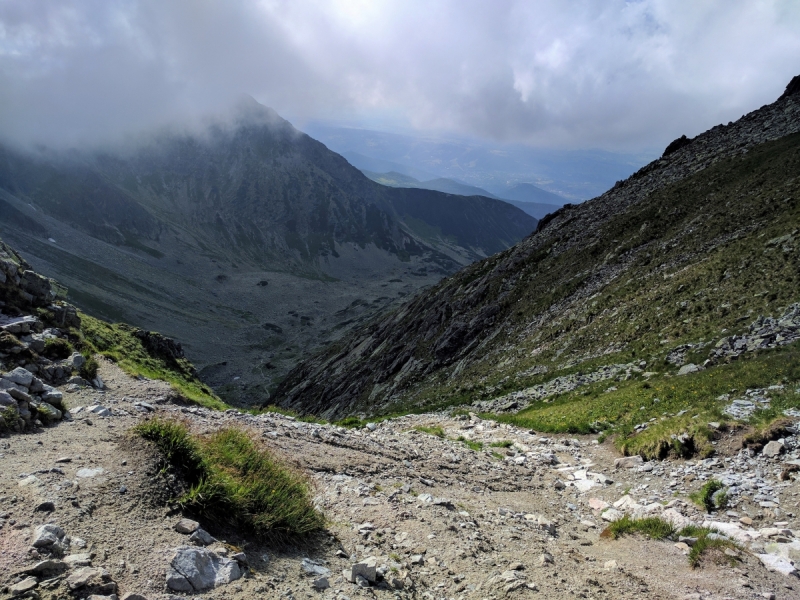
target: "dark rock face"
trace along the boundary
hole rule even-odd
[[[302,363],[287,376],[270,401],[293,409],[335,418],[359,412],[372,413],[414,397],[411,392],[424,385],[435,386],[456,376],[460,370],[493,353],[502,358],[512,352],[516,339],[552,320],[565,308],[557,297],[536,314],[520,313],[517,307],[524,302],[527,289],[538,289],[546,298],[551,291],[534,282],[547,276],[547,261],[570,250],[594,257],[598,243],[594,232],[655,194],[727,159],[742,157],[758,145],[800,132],[800,94],[785,97],[726,126],[716,126],[656,160],[599,197],[576,206],[561,209],[541,221],[537,232],[512,248],[469,267],[415,297],[407,305],[353,332],[328,350]],[[562,283],[569,297],[584,300],[601,291],[606,284],[624,273],[624,266],[613,263],[615,252],[604,251],[589,269]]]
[[[134,334],[141,342],[150,355],[163,359],[169,364],[177,365],[179,360],[184,359],[184,353],[181,344],[173,339],[165,336],[157,332],[153,332],[140,329],[134,329]],[[196,373],[191,374],[196,375]]]
[[[681,136],[682,137],[676,139],[669,144],[664,151],[662,158],[666,157],[678,150],[690,144],[694,140],[691,138],[687,138],[686,134]]]
[[[781,98],[786,98],[786,97],[800,93],[800,75],[798,75],[793,77],[789,84],[787,86]]]

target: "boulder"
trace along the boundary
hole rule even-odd
[[[31,385],[34,377],[32,373],[21,367],[18,367],[10,372],[3,374],[2,378],[7,380],[15,384],[23,386],[27,388]]]
[[[53,524],[45,524],[35,528],[32,544],[33,548],[47,548],[64,540],[65,534],[64,530],[58,526]]]
[[[103,593],[114,593],[116,590],[116,584],[112,581],[109,573],[105,569],[90,567],[82,567],[77,569],[67,577],[66,582],[68,588],[72,591],[87,588]]]
[[[221,556],[214,552],[201,548],[182,546],[177,549],[167,570],[166,583],[169,589],[178,592],[191,592],[204,590],[227,584],[240,578],[243,575],[238,563],[234,560]]]
[[[775,457],[781,454],[784,450],[784,443],[781,441],[777,441],[773,440],[766,444],[762,451],[762,454],[768,457]]]
[[[637,455],[615,459],[614,465],[616,469],[623,468],[635,468],[643,464],[643,460],[641,456]]]

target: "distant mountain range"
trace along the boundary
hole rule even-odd
[[[505,191],[502,196],[497,196],[483,189],[446,178],[438,178],[422,181],[405,174],[393,171],[385,173],[378,173],[361,168],[362,172],[373,181],[391,187],[427,189],[434,190],[450,194],[466,196],[480,196],[498,199],[502,200],[519,208],[535,218],[540,219],[562,207],[566,202],[564,198],[536,187],[531,184],[517,184]],[[551,200],[550,204],[539,200]]]
[[[529,183],[563,197],[565,202],[577,202],[601,194],[657,156],[656,151],[639,154],[617,153],[599,150],[571,150],[543,149],[517,144],[497,143],[443,136],[423,136],[412,133],[401,134],[312,122],[305,126],[305,130],[328,147],[344,156],[356,167],[378,173],[397,172],[424,181],[439,178],[446,178],[484,189],[500,197],[505,197],[504,191],[518,183]]]
[[[119,149],[27,152],[0,145],[0,231],[39,271],[68,285],[74,303],[92,314],[158,330],[181,340],[203,375],[229,400],[263,402],[266,390],[311,347],[338,336],[367,315],[469,263],[509,247],[536,228],[536,219],[499,200],[475,196],[463,198],[425,189],[390,188],[374,183],[340,156],[296,129],[274,112],[250,99],[240,106],[234,118],[195,133],[160,133],[137,145]]]

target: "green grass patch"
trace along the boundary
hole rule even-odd
[[[435,425],[437,426],[417,426],[413,428],[414,430],[431,435],[441,438],[445,438],[445,432],[441,426]]]
[[[164,466],[174,468],[189,488],[176,502],[188,513],[220,526],[232,526],[270,542],[286,543],[302,539],[322,529],[325,517],[313,507],[310,483],[306,477],[273,456],[255,437],[240,429],[226,428],[205,436],[193,435],[182,422],[154,418],[140,424],[133,429],[134,433],[154,443],[163,456]]]
[[[695,538],[694,542],[690,547],[688,558],[689,563],[694,569],[698,566],[703,555],[715,549],[723,551],[727,549],[738,550],[739,546],[732,540],[723,537],[713,529],[691,525],[678,530],[670,523],[658,517],[633,518],[627,515],[609,525],[601,534],[601,538],[617,539],[622,536],[638,533],[654,540],[677,539],[681,537]],[[734,557],[729,557],[732,562]]]
[[[491,447],[498,448],[508,448],[512,446],[513,446],[514,442],[510,440],[502,440],[498,441],[492,442],[488,445]]]
[[[137,329],[125,324],[111,324],[81,313],[81,329],[79,335],[83,351],[91,354],[98,353],[115,362],[127,373],[168,382],[179,394],[189,401],[212,409],[223,410],[228,407],[211,389],[197,378],[193,365],[187,359],[157,355],[147,349],[140,338],[135,335]]]
[[[354,416],[350,416],[336,422],[336,425],[347,428],[361,428],[366,423],[361,419]]]
[[[474,451],[479,451],[483,449],[483,443],[481,442],[469,440],[463,436],[459,436],[456,440],[464,444],[470,449]]]
[[[617,390],[608,391],[611,381],[602,381],[553,397],[549,402],[539,402],[516,414],[480,415],[484,417],[538,431],[556,433],[589,433],[602,426],[606,435],[612,435],[617,448],[625,454],[639,454],[648,459],[662,459],[670,455],[680,457],[709,454],[714,451],[711,444],[714,434],[706,425],[712,421],[725,423],[726,418],[721,411],[726,402],[717,399],[724,394],[731,394],[732,398],[750,388],[763,388],[782,381],[786,383],[786,392],[773,397],[773,407],[768,414],[757,414],[757,419],[776,418],[783,409],[800,406],[800,396],[795,390],[800,379],[800,343],[795,343],[778,349],[744,355],[734,362],[717,366],[686,376],[655,376],[646,381],[639,379],[612,382]],[[647,422],[647,429],[637,432],[634,427]]]
[[[711,479],[704,484],[700,489],[692,493],[689,497],[694,503],[703,508],[709,513],[715,510],[723,509],[727,503],[727,494],[723,491],[725,487],[721,481],[715,479]]]
[[[603,537],[610,537],[615,540],[624,535],[639,533],[653,539],[661,540],[670,537],[675,533],[675,529],[672,524],[658,517],[634,518],[626,515],[610,524],[603,533]]]

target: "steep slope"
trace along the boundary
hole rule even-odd
[[[202,133],[162,134],[126,148],[113,150],[27,153],[0,147],[0,231],[39,271],[65,282],[75,303],[92,314],[160,331],[183,340],[188,356],[201,368],[202,377],[232,401],[260,402],[299,356],[323,341],[333,339],[377,310],[473,261],[511,246],[533,230],[536,221],[508,204],[481,197],[463,199],[431,191],[390,189],[370,181],[341,157],[295,129],[274,112],[252,101],[244,103],[231,121],[211,126]]]
[[[291,372],[276,392],[281,405],[332,417],[359,412],[375,413],[423,406],[466,403],[500,397],[570,373],[583,372],[619,362],[663,360],[668,350],[740,329],[754,314],[780,315],[785,307],[798,300],[798,241],[800,185],[800,95],[789,90],[779,100],[725,126],[719,125],[648,165],[598,198],[559,210],[539,224],[538,231],[513,248],[467,268],[413,299],[406,305],[370,323]]]

